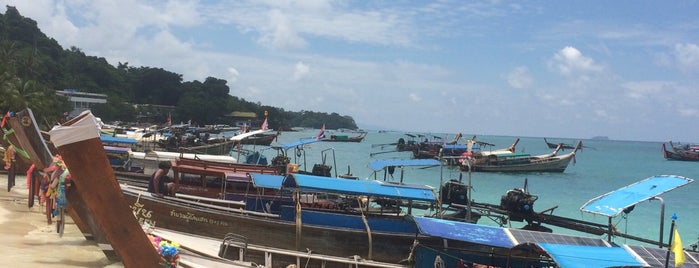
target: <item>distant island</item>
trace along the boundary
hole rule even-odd
[[[594,140],[609,140],[609,137],[607,136],[595,136],[590,139]]]

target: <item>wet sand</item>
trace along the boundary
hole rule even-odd
[[[66,221],[64,233],[62,237],[56,232],[55,217],[52,224],[48,225],[44,211],[44,207],[36,200],[33,208],[28,208],[27,197],[26,176],[16,176],[15,185],[9,193],[7,189],[7,173],[0,173],[0,251],[3,264],[18,268],[43,267],[61,268],[66,267],[124,267],[121,262],[110,261],[92,240],[87,240],[75,225],[70,217],[66,215]]]

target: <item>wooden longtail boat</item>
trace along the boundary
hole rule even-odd
[[[376,261],[397,263],[407,258],[417,232],[414,223],[393,207],[384,209],[391,214],[380,213],[381,207],[372,209],[359,209],[347,203],[333,202],[330,196],[343,197],[346,202],[361,200],[397,199],[416,204],[422,202],[432,203],[436,201],[433,189],[385,182],[331,178],[300,174],[287,175],[251,174],[256,188],[274,189],[287,194],[278,196],[260,195],[247,197],[243,202],[222,201],[218,206],[171,197],[160,198],[129,186],[123,186],[124,192],[140,222],[155,226],[219,239],[229,234],[241,236],[250,244],[300,251],[307,249],[316,253],[335,256],[348,256],[359,255],[363,258]]]
[[[699,161],[699,145],[692,145],[688,144],[682,145],[675,145],[671,142],[669,142],[669,149],[664,142],[662,145],[662,149],[664,158],[668,160],[691,161]]]
[[[71,190],[76,192],[99,228],[116,251],[125,267],[158,267],[162,259],[149,240],[138,222],[133,216],[128,204],[124,198],[108,160],[101,141],[99,129],[95,118],[88,110],[60,126],[55,127],[49,132],[51,140],[58,150],[71,173],[74,186]]]
[[[14,128],[7,129],[10,140],[15,140],[14,144],[24,144],[30,147],[17,147],[26,155],[43,155],[43,157],[26,158],[30,165],[40,165],[50,167],[54,164],[51,154],[57,150],[50,141],[47,141],[44,136],[31,129],[38,129],[34,120],[20,124],[18,123],[13,123],[20,131],[15,132]],[[119,259],[104,234],[99,228],[85,206],[81,196],[77,195],[75,191],[66,191],[65,197],[68,202],[65,210],[88,241],[89,240],[94,240],[110,260],[119,260]],[[39,182],[39,178],[43,177],[44,171],[34,168],[30,175],[29,196],[28,204],[31,208],[37,195],[41,193],[38,189]],[[29,118],[33,118],[31,108],[17,114],[29,115]],[[51,206],[46,205],[47,220],[51,220]],[[56,223],[59,234],[62,229],[62,225],[66,221],[59,221]],[[8,118],[8,122],[19,121],[18,117],[15,116]],[[52,160],[46,163],[41,161],[46,161],[47,158]],[[21,132],[24,135],[14,135]]]
[[[479,172],[564,172],[569,164],[574,158],[578,149],[582,146],[580,140],[573,151],[567,154],[562,155],[558,155],[561,145],[551,153],[539,155],[533,155],[511,152],[512,153],[482,154],[476,153],[460,166],[462,170],[469,170]]]
[[[368,132],[361,132],[360,134],[356,136],[350,137],[346,135],[330,135],[330,137],[321,139],[320,141],[329,142],[361,142],[366,136]]]

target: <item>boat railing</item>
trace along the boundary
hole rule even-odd
[[[244,259],[247,254],[264,255],[264,264],[257,264],[251,267],[274,267],[273,262],[274,259],[295,259],[296,267],[302,267],[310,261],[323,262],[322,268],[329,266],[391,268],[405,268],[409,266],[394,263],[380,262],[364,259],[357,255],[346,257],[318,254],[309,249],[305,252],[268,247],[248,243],[246,237],[231,233],[225,236],[223,240],[170,230],[162,228],[154,228],[150,231],[155,235],[171,241],[177,241],[181,247],[193,252],[204,256],[218,258],[236,263],[250,263]],[[226,255],[222,255],[224,252],[232,254]],[[233,251],[237,249],[239,250],[237,254]]]
[[[312,260],[322,262],[324,267],[330,263],[334,264],[347,265],[351,267],[357,266],[362,267],[399,268],[408,267],[404,265],[366,260],[357,255],[346,257],[333,256],[314,253],[309,249],[305,252],[281,249],[256,245],[247,243],[247,239],[239,235],[228,233],[224,239],[220,248],[219,257],[224,258],[229,257],[225,254],[231,247],[239,249],[238,259],[233,261],[244,261],[245,254],[248,252],[258,252],[264,254],[264,262],[263,267],[273,267],[273,260],[275,255],[295,258],[296,262],[296,267],[306,267],[302,265]]]
[[[241,201],[235,201],[218,199],[182,194],[177,194],[177,197],[164,196],[165,199],[173,202],[177,202],[185,204],[198,206],[218,210],[243,214],[253,215],[271,218],[279,218],[280,216],[276,214],[267,213],[247,210],[245,209],[246,203]],[[145,188],[133,186],[131,185],[121,184],[122,191],[126,191],[132,193],[141,195],[144,194],[152,194],[146,191]],[[229,207],[223,205],[234,205],[239,207]]]

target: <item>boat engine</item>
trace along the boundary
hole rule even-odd
[[[468,186],[456,180],[452,179],[444,183],[441,188],[441,194],[440,196],[443,204],[460,204],[464,205],[468,204]]]
[[[532,195],[527,192],[521,188],[516,188],[511,190],[508,190],[506,194],[501,197],[500,208],[507,211],[509,219],[512,221],[517,221],[521,222],[524,220],[530,221],[533,214],[534,214],[533,207],[534,202],[538,199],[538,196]]]
[[[330,177],[331,175],[331,171],[332,167],[327,165],[321,164],[316,164],[313,166],[312,173],[314,175],[319,176]]]

